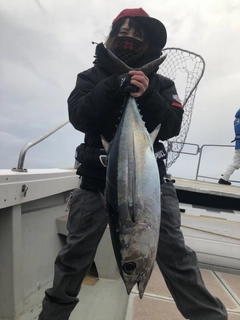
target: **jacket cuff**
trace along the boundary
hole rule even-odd
[[[138,98],[137,99],[138,102],[140,103],[140,102],[145,100],[146,99],[147,99],[153,94],[154,90],[154,88],[150,86],[149,85],[147,89],[143,94],[143,95]]]

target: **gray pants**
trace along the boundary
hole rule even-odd
[[[66,246],[59,253],[55,262],[55,272],[53,286],[51,289],[46,290],[46,294],[43,300],[43,308],[38,320],[67,320],[79,300],[77,296],[80,290],[82,282],[88,271],[94,259],[97,247],[106,228],[108,221],[107,215],[102,202],[98,193],[78,189],[73,192],[72,204],[69,215],[68,226],[69,233]],[[209,293],[204,284],[198,267],[198,263],[195,252],[185,245],[183,235],[180,229],[180,211],[175,189],[170,181],[161,185],[163,197],[159,246],[156,260],[174,300],[179,310],[186,319],[207,320],[224,320],[228,319],[226,309],[220,300]]]

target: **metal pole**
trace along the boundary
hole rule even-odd
[[[201,147],[199,147],[199,157],[197,169],[195,179],[196,181],[198,177],[198,175],[200,164],[201,159],[202,155],[202,149],[204,146],[204,145]]]
[[[22,148],[20,152],[19,157],[17,168],[12,168],[12,171],[23,172],[27,172],[27,169],[23,169],[24,162],[27,150],[45,139],[60,129],[64,126],[70,122],[68,121],[66,121],[54,129],[47,133],[35,140],[27,144]]]

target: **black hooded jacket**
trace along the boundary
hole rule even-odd
[[[69,119],[75,129],[85,133],[85,140],[76,150],[76,159],[80,164],[77,172],[82,178],[81,188],[96,191],[98,190],[103,191],[105,187],[106,169],[100,161],[99,156],[105,154],[101,140],[101,135],[109,142],[113,139],[123,111],[125,97],[119,89],[119,71],[114,63],[110,58],[103,44],[99,44],[96,49],[96,59],[93,67],[79,74],[78,75],[76,85],[68,99]],[[147,77],[149,77],[149,87],[142,96],[137,99],[138,106],[143,117],[147,130],[151,133],[161,122],[161,129],[154,145],[155,153],[161,157],[156,156],[161,176],[165,175],[165,168],[162,155],[164,155],[165,151],[163,145],[159,140],[163,141],[178,135],[181,127],[183,109],[179,101],[173,81],[154,72]],[[144,61],[144,64],[154,59],[151,56],[149,61]]]

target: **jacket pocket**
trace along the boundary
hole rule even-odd
[[[67,224],[67,229],[69,232],[70,233],[75,233],[78,229],[79,226],[81,222],[82,213],[84,206],[84,200],[86,192],[80,188],[73,191],[71,198],[69,201],[69,212]]]

